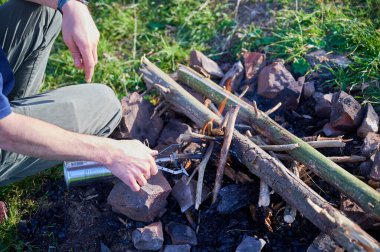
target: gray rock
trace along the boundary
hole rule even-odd
[[[332,105],[330,117],[330,122],[333,127],[339,130],[346,131],[351,131],[356,129],[360,124],[362,120],[363,116],[363,111],[360,105],[354,98],[343,91],[341,91],[334,94],[332,100]]]
[[[263,68],[260,72],[258,78],[258,85],[257,92],[259,95],[269,99],[272,99],[278,96],[280,92],[290,85],[295,86],[297,85],[296,81],[289,71],[285,67],[282,62],[275,62],[270,65]]]
[[[196,70],[198,71],[200,67],[201,68],[203,69],[213,77],[223,78],[224,74],[223,72],[217,63],[206,56],[201,52],[199,51],[193,50],[190,54],[190,66]]]
[[[344,132],[333,127],[332,127],[331,123],[326,123],[323,127],[323,129],[322,130],[325,135],[325,136],[330,137],[334,137],[344,135],[345,132]]]
[[[220,190],[218,195],[217,210],[220,213],[225,214],[229,214],[243,207],[251,204],[258,201],[257,191],[252,184],[233,184],[224,187]]]
[[[305,57],[313,69],[317,67],[315,66],[322,65],[329,68],[342,68],[344,69],[348,67],[352,62],[346,57],[342,55],[332,54],[334,53],[329,53],[322,49],[321,49],[308,53]]]
[[[182,134],[189,133],[193,132],[190,126],[184,123],[177,120],[170,120],[164,127],[159,138],[157,142],[158,145],[168,145],[175,144],[179,143],[179,136]]]
[[[188,186],[187,184],[188,178],[187,176],[182,176],[182,178],[177,182],[173,188],[171,193],[175,199],[176,199],[180,206],[181,210],[181,212],[185,212],[187,210],[195,204],[196,192],[197,183],[195,180],[191,180],[191,181]],[[204,186],[203,189],[202,196],[202,200],[205,200],[207,195],[209,192],[208,188]]]
[[[373,154],[378,150],[380,149],[380,135],[375,133],[369,132],[365,138],[363,142],[363,144],[361,148],[362,155],[369,157]]]
[[[113,134],[113,137],[119,139],[136,139],[142,141],[148,140],[150,146],[155,146],[158,138],[163,126],[163,120],[159,117],[150,120],[150,118],[154,110],[154,106],[148,101],[141,97],[138,93],[134,92],[123,98],[121,102],[122,106],[122,119],[118,127]]]
[[[378,151],[374,158],[374,160],[369,178],[375,181],[380,181],[380,151]]]
[[[266,243],[263,239],[260,238],[260,239],[254,237],[248,236],[247,235],[239,245],[236,250],[236,252],[258,252],[262,250]]]
[[[190,252],[191,250],[191,246],[187,244],[182,244],[184,245],[166,245],[163,251],[164,252]]]
[[[147,250],[154,251],[159,250],[162,246],[164,241],[162,225],[160,221],[159,221],[142,228],[138,228],[132,232],[132,240],[135,247],[140,250]]]
[[[298,106],[302,92],[304,83],[305,81],[305,77],[301,76],[296,82],[290,82],[288,86],[280,93],[280,100],[282,103],[284,108],[291,109],[295,110]]]
[[[359,169],[360,175],[366,178],[368,177],[371,172],[372,167],[373,163],[370,159],[369,161],[362,162],[359,166]]]
[[[145,186],[141,187],[140,191],[136,192],[132,191],[128,186],[121,182],[116,184],[109,195],[107,201],[112,207],[113,211],[123,214],[132,219],[137,221],[150,222],[163,213],[167,204],[167,198],[171,192],[171,188],[168,182],[160,171],[158,174],[150,178]]]
[[[313,81],[308,81],[310,82],[305,82],[303,88],[303,92],[302,90],[303,97],[308,98],[314,95],[315,91],[315,85]]]
[[[227,83],[227,80],[231,80],[231,90],[229,91],[236,92],[240,87],[241,83],[244,76],[244,68],[241,62],[239,60],[238,62],[234,64],[230,70],[225,74],[221,82],[220,83],[221,86],[225,87]]]
[[[377,133],[379,129],[379,117],[373,108],[373,107],[370,103],[366,106],[364,118],[357,132],[357,135],[360,137],[365,138],[366,136],[369,132],[373,132]]]
[[[194,230],[188,226],[183,224],[174,222],[171,222],[165,226],[165,230],[171,238],[172,244],[176,245],[185,244],[193,245],[197,245],[197,239],[196,234]]]
[[[319,92],[315,92],[317,93],[314,93],[313,97],[316,103],[315,107],[315,111],[317,116],[322,118],[326,118],[330,116],[332,104],[331,105],[333,94],[329,93],[330,94],[324,94]]]

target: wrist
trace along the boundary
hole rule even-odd
[[[76,8],[76,7],[81,8],[82,6],[82,8],[87,6],[89,2],[86,0],[58,0],[58,4],[57,9],[63,14],[65,11],[65,9],[70,9],[71,7]]]

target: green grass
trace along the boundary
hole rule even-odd
[[[120,98],[127,92],[145,89],[141,79],[137,72],[141,57],[145,54],[163,70],[169,72],[174,71],[178,63],[187,64],[190,50],[197,49],[202,51],[216,59],[220,57],[236,58],[242,49],[265,51],[269,59],[282,58],[291,66],[295,74],[299,75],[312,71],[303,56],[310,51],[321,48],[346,55],[353,63],[348,69],[332,71],[335,77],[325,84],[332,85],[338,89],[346,89],[352,86],[368,83],[370,87],[366,89],[362,95],[362,102],[379,103],[380,93],[379,84],[380,62],[380,7],[377,0],[361,1],[357,0],[327,1],[298,1],[298,10],[294,1],[286,0],[275,1],[279,10],[272,13],[277,22],[271,27],[259,27],[253,24],[243,27],[238,27],[234,19],[235,3],[226,0],[218,1],[175,0],[161,1],[123,1],[99,0],[91,3],[90,7],[101,36],[98,50],[99,60],[93,82],[105,83],[113,88]],[[17,236],[17,223],[32,213],[36,206],[35,194],[50,180],[62,179],[62,174],[58,171],[42,173],[17,184],[0,188],[0,200],[6,200],[10,208],[10,218],[6,223],[0,225],[0,251],[33,249]],[[43,90],[53,89],[65,85],[84,82],[84,74],[73,67],[73,61],[60,36],[54,46],[48,65]],[[224,46],[228,37],[232,42],[223,55],[218,55]]]

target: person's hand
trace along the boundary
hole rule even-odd
[[[134,191],[139,191],[141,186],[145,185],[150,177],[156,175],[158,171],[154,158],[158,153],[156,150],[152,150],[144,145],[140,141],[134,140],[113,140],[111,146],[111,158],[111,163],[107,165],[107,168],[117,177],[130,187]]]
[[[98,30],[87,7],[78,1],[72,0],[66,3],[62,8],[63,17],[62,30],[63,38],[71,53],[74,61],[74,64],[77,68],[84,69],[86,82],[91,82],[92,77],[94,72],[94,68],[97,63],[97,47],[100,35]]]

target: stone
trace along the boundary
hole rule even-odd
[[[227,85],[227,81],[230,80],[231,80],[230,85],[230,91],[234,93],[235,92],[239,89],[242,82],[242,80],[244,76],[244,68],[241,62],[239,60],[238,62],[234,64],[230,70],[225,74],[221,82],[220,81],[220,86],[224,87]]]
[[[182,244],[184,245],[166,245],[163,251],[164,252],[190,252],[191,250],[191,246],[187,244]]]
[[[365,138],[368,133],[371,132],[377,133],[379,129],[379,117],[378,115],[373,108],[373,106],[369,103],[368,103],[365,109],[365,113],[364,118],[357,132],[357,135],[360,137]]]
[[[201,52],[196,50],[192,50],[190,54],[190,66],[194,69],[198,71],[200,67],[201,68],[203,69],[213,77],[222,78],[223,78],[224,74],[223,72],[217,63],[206,56]]]
[[[315,108],[315,112],[318,117],[322,118],[326,118],[330,117],[332,104],[331,105],[333,94],[331,93],[327,94],[319,93],[321,92],[316,92],[315,94],[314,92],[313,99],[314,99],[316,103]]]
[[[305,57],[307,61],[308,61],[312,68],[316,68],[318,65],[322,65],[329,68],[335,68],[333,69],[341,68],[345,69],[346,68],[352,63],[348,58],[342,55],[335,54],[333,53],[329,53],[322,49],[321,49],[308,53]]]
[[[369,161],[362,162],[359,166],[359,170],[360,176],[362,176],[366,178],[368,178],[368,177],[371,172],[373,163],[370,159]]]
[[[354,202],[351,200],[343,196],[342,198],[341,196],[340,206],[340,210],[350,219],[356,223],[364,229],[366,229],[370,228],[373,224],[378,223],[380,222],[376,217],[372,215],[367,213]]]
[[[181,210],[181,212],[185,212],[191,207],[195,204],[197,183],[196,181],[192,179],[188,186],[187,184],[188,178],[188,177],[184,175],[175,185],[172,189],[171,195],[172,193],[172,195],[177,201],[180,206]],[[204,186],[203,185],[202,196],[202,201],[205,200],[209,192],[208,188]]]
[[[293,86],[297,86],[296,80],[294,78],[281,62],[275,62],[270,65],[263,68],[260,72],[258,78],[258,84],[257,93],[261,96],[265,98],[272,99],[278,96],[280,92],[290,85]]]
[[[361,147],[361,152],[363,156],[369,157],[373,154],[378,150],[380,149],[380,135],[372,132],[369,132],[365,138]]]
[[[217,204],[217,211],[222,214],[229,214],[243,207],[257,202],[258,198],[257,193],[257,189],[251,184],[234,184],[223,187],[219,192]]]
[[[327,123],[323,126],[322,130],[325,135],[325,136],[330,137],[334,137],[344,135],[345,132],[342,131],[335,128],[330,124],[332,123]]]
[[[260,252],[266,244],[266,242],[262,239],[261,238],[259,239],[254,237],[248,236],[246,236],[243,240],[238,246],[236,250],[236,252]]]
[[[113,137],[117,139],[135,139],[139,140],[143,142],[146,140],[148,141],[150,146],[155,146],[160,133],[163,127],[163,120],[159,117],[151,119],[150,118],[154,110],[154,106],[148,101],[141,97],[138,93],[134,92],[125,97],[121,100],[122,108],[122,118],[120,123],[118,127],[113,134]]]
[[[344,252],[344,249],[340,248],[330,236],[324,233],[320,233],[313,241],[310,245],[307,250],[307,252]]]
[[[162,247],[164,240],[163,232],[162,223],[159,221],[142,228],[138,228],[132,232],[132,240],[135,247],[140,250],[145,250],[154,251],[158,250]]]
[[[264,66],[266,57],[264,56],[266,55],[256,52],[245,52],[243,55],[244,66],[245,70],[245,75],[246,81],[247,83],[251,83],[257,76],[260,69]]]
[[[109,194],[107,201],[112,207],[112,211],[123,214],[129,218],[137,221],[150,222],[163,213],[167,204],[167,198],[171,192],[171,188],[168,182],[160,170],[157,175],[151,177],[143,187],[137,192],[132,191],[128,186],[121,182],[117,183]]]
[[[346,131],[351,131],[356,129],[360,124],[362,120],[363,116],[363,111],[359,103],[354,98],[343,91],[341,91],[334,94],[332,100],[332,105],[330,117],[330,122],[333,127],[339,130]]]
[[[310,82],[305,82],[303,86],[303,89],[302,94],[304,98],[308,98],[313,96],[315,92],[315,86],[314,81],[308,81]]]
[[[288,86],[286,86],[284,90],[280,93],[280,100],[283,105],[284,108],[289,109],[295,110],[298,106],[302,92],[304,83],[305,81],[305,77],[301,76],[303,77],[298,78],[298,80],[294,82],[290,82]]]
[[[192,130],[190,126],[184,123],[177,120],[170,120],[164,127],[159,138],[157,142],[158,145],[168,145],[181,143],[179,141],[179,136],[186,133],[188,134],[192,132]]]
[[[376,181],[380,181],[380,151],[377,151],[376,155],[375,155],[373,163],[369,177],[372,180]]]
[[[193,245],[197,245],[197,239],[195,231],[190,227],[186,225],[179,223],[174,222],[170,222],[165,226],[165,230],[171,238],[172,244],[176,245],[185,244]]]

